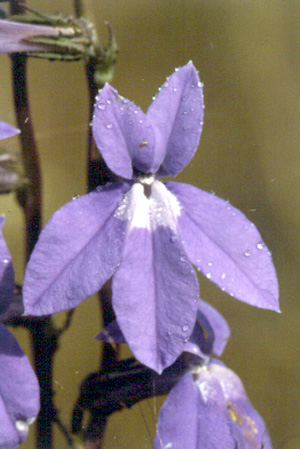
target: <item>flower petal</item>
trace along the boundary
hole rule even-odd
[[[34,419],[37,415],[39,410],[39,387],[38,382],[27,358],[12,335],[1,322],[0,324],[0,446],[4,448],[13,448],[22,443],[26,438],[28,431],[28,426]]]
[[[220,198],[189,185],[169,182],[165,185],[177,198],[182,207],[181,214],[178,218],[178,227],[184,249],[190,261],[208,278],[229,294],[249,304],[259,307],[279,311],[278,296],[278,285],[275,271],[270,254],[255,226],[239,211]]]
[[[3,139],[5,139],[13,136],[19,133],[20,131],[16,128],[9,124],[5,122],[0,121],[0,140]]]
[[[180,449],[184,448],[195,449],[209,449],[213,448],[234,449],[244,449],[243,443],[239,434],[232,422],[228,412],[222,389],[218,381],[204,368],[196,375],[195,381],[191,373],[185,374],[172,390],[160,411],[158,419],[158,426],[154,444],[154,449]]]
[[[74,307],[88,296],[98,291],[106,280],[111,277],[120,261],[121,250],[124,238],[125,222],[114,217],[115,210],[129,186],[126,183],[108,186],[78,198],[68,203],[55,213],[43,230],[36,245],[26,269],[23,291],[25,314],[41,315],[53,313]]]
[[[155,138],[152,128],[143,112],[135,104],[124,98],[118,95],[117,91],[107,83],[96,98],[96,104],[93,121],[93,134],[97,145],[105,161],[111,170],[116,174],[127,179],[131,179],[133,174],[132,166],[144,173],[151,172],[154,158]]]
[[[228,409],[235,425],[244,438],[247,449],[271,449],[271,442],[264,421],[252,405],[248,398],[242,383],[238,376],[232,371],[219,362],[209,364],[209,371],[213,377],[219,381],[226,399]]]
[[[14,285],[14,272],[11,257],[1,231],[0,232],[0,287],[0,316],[7,310],[10,303],[13,297]],[[0,231],[3,226],[5,222],[4,216],[0,214]]]
[[[37,43],[26,42],[26,39],[35,36],[59,36],[59,30],[53,27],[22,23],[5,20],[0,20],[0,53],[29,52],[39,52],[48,51],[51,46]]]
[[[201,354],[219,356],[222,354],[230,335],[230,330],[228,324],[219,312],[206,302],[200,300],[198,307],[197,317],[195,326],[190,338],[186,344],[184,350],[198,355],[203,359],[204,358]],[[200,350],[200,352],[197,351],[197,346]],[[203,330],[203,329],[205,330],[205,335]]]
[[[142,363],[160,373],[163,369],[172,364],[182,351],[185,341],[190,335],[195,322],[198,293],[198,282],[194,271],[184,256],[178,240],[174,241],[172,231],[166,227],[160,226],[153,232],[146,227],[133,227],[128,234],[125,243],[122,256],[122,262],[113,279],[113,305],[120,328],[135,357]]]
[[[103,329],[95,338],[106,342],[107,343],[115,344],[119,344],[126,343],[125,337],[124,336],[116,320],[112,322]]]
[[[162,176],[177,175],[189,162],[196,151],[199,142],[203,124],[203,116],[204,112],[202,87],[196,70],[191,62],[186,65],[172,74],[163,85],[156,98],[148,109],[147,116],[151,123],[154,129],[156,137],[156,144],[157,162],[160,161],[158,166],[154,167],[154,172],[158,171],[158,175]]]

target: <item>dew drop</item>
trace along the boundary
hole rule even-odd
[[[250,257],[251,255],[251,251],[250,250],[246,250],[244,253],[245,258],[246,257]]]
[[[222,273],[221,278],[223,281],[226,277],[226,273]]]
[[[264,247],[264,243],[263,242],[259,242],[256,246],[258,250],[262,250]]]
[[[209,279],[211,279],[212,275],[211,271],[210,273],[209,271],[207,274],[206,272],[206,277]]]
[[[80,196],[81,195],[77,194],[73,196],[72,199],[73,200],[75,200],[79,198]]]
[[[172,243],[173,242],[177,242],[178,241],[178,237],[176,235],[172,235],[170,239]]]
[[[167,82],[165,82],[163,86],[163,87],[167,87],[165,88],[169,87],[169,83]]]
[[[173,92],[177,92],[177,88],[175,86],[173,89]]]
[[[183,331],[186,332],[189,330],[189,325],[184,325],[182,328]]]
[[[198,87],[203,87],[203,83],[199,81],[197,84]]]
[[[138,114],[138,110],[134,110],[134,114]]]
[[[105,104],[103,103],[99,103],[97,106],[98,109],[104,111],[106,108]]]
[[[213,267],[213,263],[212,262],[208,262],[207,265],[211,267],[212,265]]]
[[[141,120],[140,118],[139,123],[142,124],[143,122],[142,118]]]
[[[108,129],[112,129],[113,127],[114,126],[110,123],[106,125],[107,130]]]
[[[106,102],[107,104],[111,104],[112,102],[112,100],[111,99],[107,99]]]
[[[187,343],[189,340],[190,339],[186,338],[184,339],[184,343]]]
[[[183,115],[186,115],[187,113],[187,111],[183,111]]]
[[[4,264],[8,264],[9,262],[9,260],[8,259],[4,259],[3,262]]]

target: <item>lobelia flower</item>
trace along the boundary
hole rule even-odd
[[[271,442],[264,421],[249,401],[241,381],[237,375],[218,361],[212,359],[209,363],[200,365],[184,375],[170,392],[159,413],[157,431],[154,443],[154,449],[180,449],[184,448],[197,449],[225,448],[230,449],[272,449]]]
[[[229,335],[229,329],[225,320],[217,311],[202,301],[197,314],[197,322],[190,338],[184,349],[194,355],[194,361],[189,372],[185,373],[169,394],[159,413],[157,430],[154,442],[154,449],[180,449],[184,448],[195,449],[225,448],[230,449],[272,449],[271,442],[264,421],[249,401],[241,381],[236,374],[219,361],[210,358],[210,356],[221,356]],[[195,362],[195,354],[199,360]]]
[[[109,168],[124,181],[102,187],[67,204],[54,214],[42,232],[27,266],[23,289],[25,313],[40,315],[53,313],[74,307],[87,297],[100,289],[106,280],[114,275],[112,283],[112,302],[118,324],[135,357],[149,367],[159,372],[174,362],[182,350],[194,327],[199,296],[198,280],[192,264],[226,292],[247,303],[264,308],[278,310],[278,289],[275,271],[270,255],[256,228],[242,213],[219,198],[192,186],[173,182],[162,183],[159,179],[165,176],[176,176],[191,160],[199,142],[203,120],[203,101],[202,86],[193,63],[188,63],[167,79],[146,114],[128,100],[120,96],[108,83],[97,95],[93,124],[93,133],[97,146]]]
[[[39,411],[39,387],[37,379],[32,369],[26,356],[19,346],[14,336],[10,333],[2,323],[0,323],[0,446],[3,448],[15,448],[24,441],[27,436],[29,424],[33,422]],[[14,285],[14,274],[11,257],[1,232],[0,230],[0,314],[2,315],[8,308],[13,297]],[[19,130],[8,124],[0,121],[0,139],[4,139],[17,134]],[[4,222],[4,217],[0,215],[0,229],[2,229]]]

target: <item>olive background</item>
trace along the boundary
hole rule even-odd
[[[176,179],[193,184],[228,200],[256,224],[272,253],[279,280],[281,314],[254,308],[229,297],[199,274],[201,297],[215,306],[228,320],[232,333],[222,360],[240,376],[253,403],[265,419],[276,449],[294,449],[300,446],[300,199],[300,4],[297,0],[90,0],[91,11],[104,44],[108,41],[104,20],[110,21],[118,40],[120,53],[113,83],[118,92],[146,110],[159,87],[175,68],[192,60],[199,71],[204,86],[205,110],[204,128],[198,151],[188,167]],[[29,59],[29,81],[32,116],[40,153],[43,178],[43,217],[45,223],[56,210],[77,195],[84,194],[86,189],[86,137],[88,128],[87,91],[83,62],[65,63]],[[101,324],[96,298],[92,297],[83,302],[77,309],[71,328],[64,334],[55,362],[54,380],[57,404],[64,422],[68,423],[80,380],[88,373],[97,369],[101,345],[93,338],[99,331]],[[151,449],[160,399],[149,401],[113,416],[109,422],[104,449]],[[23,281],[23,221],[14,194],[0,196],[0,209],[6,216],[5,236],[13,257],[18,283]],[[9,57],[3,54],[0,58],[0,119],[14,124]],[[34,8],[49,12],[73,13],[71,0],[32,0],[27,3]],[[23,348],[30,353],[26,332],[18,329],[15,333]],[[66,447],[64,438],[56,431],[55,449]],[[18,139],[6,140],[5,145],[13,150],[18,150]],[[21,447],[27,449],[34,447],[32,430],[29,439]],[[61,313],[54,318],[61,324],[65,316]]]

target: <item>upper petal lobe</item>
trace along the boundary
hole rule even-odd
[[[192,63],[189,63],[173,73],[163,85],[156,98],[148,109],[147,116],[151,123],[155,131],[156,139],[156,152],[160,157],[160,164],[155,167],[155,172],[160,176],[176,176],[190,161],[197,149],[199,142],[203,124],[203,116],[204,112],[202,87],[196,70]]]
[[[151,126],[145,114],[133,103],[126,99],[118,95],[117,91],[107,84],[98,94],[93,121],[93,134],[97,145],[105,161],[111,170],[116,174],[126,179],[131,179],[133,175],[133,167],[144,173],[152,172],[155,144],[155,137]]]

